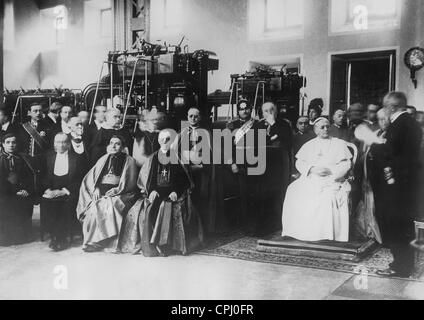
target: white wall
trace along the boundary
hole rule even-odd
[[[182,27],[178,32],[187,36],[191,50],[203,48],[217,52],[220,60],[220,69],[211,76],[209,91],[212,92],[217,89],[228,90],[230,83],[230,73],[245,73],[249,59],[258,57],[303,55],[303,69],[308,81],[307,93],[309,98],[322,97],[327,104],[329,97],[329,53],[335,52],[385,48],[399,48],[398,71],[398,89],[406,92],[410,99],[409,103],[414,105],[419,109],[424,110],[424,70],[416,74],[420,85],[416,91],[409,78],[410,74],[403,62],[403,56],[409,48],[419,45],[424,46],[424,31],[423,13],[424,1],[418,0],[401,0],[402,14],[400,29],[394,30],[359,33],[344,35],[329,35],[329,20],[330,0],[304,0],[304,35],[303,39],[266,41],[249,41],[247,32],[248,0],[182,0],[184,4],[184,11]]]

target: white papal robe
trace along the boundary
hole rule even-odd
[[[344,179],[351,167],[351,161],[352,155],[344,141],[336,138],[325,139],[315,138],[304,145],[297,154],[296,167],[301,174],[300,178],[291,184],[288,188],[283,208],[282,223],[283,229],[282,236],[288,236],[303,241],[310,241],[331,240],[343,242],[347,242],[349,237],[349,210],[348,201],[350,190],[350,183]],[[316,166],[331,169],[332,174],[327,177],[321,177],[310,172],[311,168]]]

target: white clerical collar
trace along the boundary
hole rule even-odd
[[[2,125],[2,129],[3,131],[7,131],[8,128],[10,124],[10,121],[6,122],[6,123]]]
[[[403,114],[407,113],[407,111],[400,111],[396,112],[390,116],[390,122],[393,123]]]
[[[50,113],[49,112],[48,117],[56,124],[57,123],[57,119]]]
[[[333,124],[336,128],[340,129],[342,127],[340,126],[335,123]]]
[[[66,153],[57,153],[56,156],[56,160],[54,166],[54,175],[59,176],[64,176],[68,174],[69,172],[68,153],[68,151],[64,152]]]

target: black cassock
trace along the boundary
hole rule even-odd
[[[25,155],[21,154],[12,155],[1,152],[0,157],[0,245],[11,245],[23,243],[29,240],[31,235],[31,230],[32,216],[35,194],[35,171],[31,159]],[[22,190],[27,191],[30,196],[26,198],[15,195]]]

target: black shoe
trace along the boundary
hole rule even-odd
[[[388,269],[381,269],[376,271],[376,274],[381,276],[388,277],[395,277],[397,276],[397,272],[390,268],[386,268]]]
[[[91,245],[87,245],[83,250],[84,251],[87,253],[91,253],[98,252],[102,251],[102,248],[95,246]]]
[[[49,248],[54,250],[57,246],[57,242],[55,240],[51,240],[48,247],[49,247]]]
[[[381,270],[377,270],[376,274],[381,276],[388,277],[408,278],[412,275],[411,274],[410,272],[399,271],[389,268],[387,269]]]
[[[60,242],[56,244],[55,248],[52,249],[56,252],[62,251],[68,248],[68,243],[67,245],[66,241],[64,242]]]

